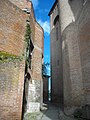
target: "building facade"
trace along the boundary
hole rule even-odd
[[[63,100],[64,106],[82,106],[86,104],[90,104],[90,73],[90,51],[89,47],[90,43],[90,14],[89,16],[90,10],[90,1],[88,0],[62,0],[56,0],[57,5],[58,3],[59,15],[59,28],[60,26],[59,37],[60,37],[59,41],[61,41],[61,44],[59,44],[59,49],[57,50],[55,45],[57,41],[55,41],[55,44],[52,43],[55,39],[56,36],[55,31],[52,34],[52,25],[51,28],[51,46],[53,45],[53,47],[51,47],[51,67],[52,72],[57,71],[57,69],[55,63],[53,62],[55,64],[52,64],[52,60],[56,50],[61,57],[60,60],[62,65],[61,70],[59,67],[59,73],[61,72],[63,76],[63,83],[61,88],[63,88]],[[54,5],[49,14],[51,20],[51,24],[54,24],[55,19],[55,17],[53,21],[52,17],[55,11],[55,4]],[[53,90],[53,85],[57,90],[56,85],[57,84],[53,84],[54,79],[55,75],[54,74],[54,78],[52,74],[52,88]],[[60,79],[57,81],[60,83],[62,79],[59,78],[58,75],[56,76]],[[57,59],[58,58],[54,57],[55,60],[55,58]],[[60,92],[62,91],[58,91],[58,93]],[[61,52],[58,51],[60,50]],[[53,91],[52,94],[53,96]]]
[[[52,98],[52,102],[58,102],[62,104],[63,99],[63,95],[62,82],[63,78],[62,73],[62,64],[61,55],[62,51],[61,48],[61,44],[60,29],[59,16],[59,12],[58,3],[56,0],[55,2],[51,9],[49,13],[50,19],[50,26],[51,34],[50,32],[51,40],[51,84]]]
[[[43,50],[43,35],[44,35],[42,27],[38,24],[35,18],[34,11],[32,3],[24,0],[17,1],[15,0],[0,0],[0,99],[0,119],[7,120],[21,120],[22,118],[22,112],[30,112],[39,110],[42,102],[42,91],[41,93],[42,85],[42,74]],[[33,109],[32,105],[36,105]]]

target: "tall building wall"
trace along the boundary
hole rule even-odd
[[[27,16],[21,11],[23,10],[21,10],[10,2],[5,0],[3,3],[2,0],[0,2],[0,13],[1,17],[0,18],[0,29],[1,27],[0,32],[0,51],[10,52],[8,53],[13,54],[19,56],[23,54],[25,46],[24,48],[24,46],[25,42],[24,44],[24,38],[26,23],[26,18]],[[18,18],[20,19],[17,19]]]
[[[30,13],[28,15],[28,20],[30,25],[31,31],[31,40],[34,47],[34,48],[32,52],[31,67],[32,68],[28,69],[28,71],[30,75],[30,80],[31,81],[27,80],[29,82],[26,82],[26,92],[25,90],[26,94],[27,101],[26,108],[27,110],[25,111],[29,112],[36,111],[38,110],[34,110],[38,108],[40,109],[41,101],[43,100],[42,91],[41,93],[42,85],[42,61],[43,57],[42,59],[43,53],[43,34],[44,36],[43,30],[39,24],[37,22],[34,14],[34,10],[32,2],[30,2],[26,0],[20,0],[19,2],[15,0],[12,0],[12,4],[13,3],[21,9],[23,10],[27,8]],[[36,102],[38,107],[37,108],[33,108],[33,107],[35,104]],[[39,107],[38,105],[39,103]]]
[[[31,33],[31,37],[34,47],[33,52],[32,50],[31,69],[29,70],[30,74],[30,78],[31,76],[28,88],[28,93],[27,100],[28,98],[27,102],[28,100],[27,107],[27,112],[34,112],[39,111],[41,106],[42,106],[43,97],[42,93],[43,95],[42,84],[43,86],[42,75],[42,71],[43,55],[43,49],[44,39],[43,41],[44,37],[44,33],[42,28],[37,22],[35,18],[34,19],[35,15],[33,18],[34,13],[32,12],[30,12],[29,20],[30,20]],[[34,105],[38,107],[33,107]]]
[[[35,19],[34,10],[32,2],[30,2],[26,0],[18,0],[20,1],[16,0],[8,0],[10,1],[19,8],[23,11],[25,10],[23,9],[28,9],[28,13],[29,12],[31,13],[27,15],[29,16],[28,20],[30,21],[31,32],[32,30],[31,37],[33,42],[34,42],[35,36]],[[26,11],[25,13],[27,13]]]
[[[90,23],[90,14],[89,16],[90,8],[90,1],[88,0],[86,2],[81,0],[65,0],[63,1],[59,0],[59,7],[61,28],[62,48],[63,66],[63,77],[64,95],[64,104],[67,106],[71,105],[74,106],[78,106],[89,103],[90,94],[89,87],[90,89],[89,80],[90,75],[88,74],[89,72],[89,65],[90,67],[89,57],[90,51],[88,46],[90,42],[89,34],[90,28],[90,27],[88,27]],[[88,29],[87,30],[87,31],[84,30]]]
[[[52,89],[51,87],[52,91],[52,102],[60,102],[62,104],[63,95],[62,84],[62,79],[63,81],[62,76],[62,60],[61,55],[62,57],[61,53],[62,53],[61,47],[61,43],[60,34],[59,35],[60,31],[59,17],[58,4],[59,3],[55,3],[55,4],[52,8],[49,14],[50,15],[51,31],[50,35],[51,39],[51,75]]]
[[[3,120],[21,120],[22,112],[23,91],[24,83],[25,62],[24,59],[20,61],[22,55],[24,54],[25,48],[24,36],[26,28],[26,20],[27,16],[17,7],[10,2],[6,0],[0,0],[0,119]],[[6,60],[9,57],[11,57],[11,60],[7,60],[5,61],[2,56],[4,56]],[[15,58],[17,55],[19,59],[15,59]]]
[[[79,43],[80,55],[81,59],[82,73],[83,86],[84,94],[84,104],[90,104],[90,73],[89,75],[90,71],[90,47],[89,49],[90,43],[90,14],[89,16],[90,10],[90,1],[88,0],[87,2],[83,4],[83,6],[82,10],[80,14],[80,16],[77,22],[78,24],[78,33]]]
[[[34,14],[33,6],[31,2],[24,1],[22,0],[18,1],[12,0],[13,1],[7,0],[1,0],[0,3],[0,87],[0,96],[1,100],[0,109],[0,119],[7,120],[13,120],[18,119],[16,120],[21,120],[22,114],[22,108],[24,113],[25,111],[29,112],[33,112],[32,108],[35,111],[40,110],[40,104],[42,101],[43,100],[42,95],[43,90],[41,90],[42,88],[42,66],[43,46],[43,30],[39,24],[36,21]],[[23,55],[25,55],[26,47],[25,39],[26,27],[27,24],[30,24],[31,32],[31,38],[30,48],[31,50],[31,46],[33,51],[29,51],[31,52],[29,58],[30,56],[31,62],[31,68],[26,69],[26,63]],[[2,54],[6,55],[5,59],[8,57],[10,57],[14,60],[6,61],[1,62],[2,56]],[[27,8],[25,7],[29,8],[30,12],[29,14],[22,9]],[[35,105],[34,109],[33,106],[33,105]],[[39,103],[39,104],[35,104],[35,103]],[[32,55],[32,60],[31,58]]]
[[[28,107],[27,111],[30,112],[35,111],[33,112],[41,110],[40,109],[41,106],[42,108],[43,96],[43,88],[42,73],[42,69],[43,57],[42,59],[43,53],[43,38],[44,34],[43,30],[40,25],[36,22],[35,23],[35,33],[33,34],[35,34],[34,38],[35,36],[34,43],[34,49],[32,53],[33,54],[32,57],[32,64],[31,73],[32,71],[31,83],[29,84],[28,93],[29,93],[28,96]],[[33,106],[35,105],[35,103],[37,107],[34,108]]]

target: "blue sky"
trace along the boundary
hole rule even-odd
[[[33,4],[35,13],[36,19],[41,26],[43,27],[44,31],[44,62],[50,62],[50,20],[48,14],[55,0],[31,0]]]

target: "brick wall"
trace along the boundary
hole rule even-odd
[[[27,71],[30,75],[30,83],[28,80],[28,88],[25,90],[29,90],[28,91],[24,91],[29,95],[24,96],[25,97],[27,97],[28,96],[27,101],[27,106],[30,105],[30,102],[37,102],[41,103],[41,102],[43,98],[41,98],[42,90],[41,92],[42,82],[42,63],[43,45],[43,30],[39,24],[37,23],[35,19],[33,7],[31,2],[22,1],[18,1],[10,0],[9,1],[5,0],[6,1],[1,0],[0,3],[0,17],[1,15],[0,22],[0,46],[0,51],[8,52],[9,53],[13,55],[20,56],[24,55],[25,47],[24,37],[26,29],[26,22],[27,18],[30,22],[31,32],[31,39],[34,46],[34,49],[32,53],[32,68]],[[5,98],[1,106],[3,106],[1,110],[1,118],[4,119],[4,118],[8,120],[9,119],[15,119],[19,120],[21,119],[22,107],[23,101],[22,103],[23,96],[23,92],[24,86],[23,87],[24,80],[25,64],[24,60],[23,63],[16,61],[15,61],[8,63],[4,63],[6,64],[2,63],[3,68],[2,66],[0,69],[1,72],[4,68],[4,72],[1,74],[1,84],[3,84],[2,80],[6,78],[5,85],[7,85],[7,89],[9,89],[9,87],[7,84],[8,82],[6,81],[9,81],[11,86],[10,89],[12,92],[12,93],[8,91],[8,97],[10,94],[10,97],[6,98],[6,92],[4,95],[2,92],[1,96],[3,100]],[[25,8],[27,7],[31,10],[29,15],[28,16],[21,10],[24,8]],[[32,93],[31,86],[35,86],[34,97],[32,97]],[[8,100],[9,104],[12,99],[12,103],[7,105],[7,102],[4,106],[4,102]],[[18,82],[13,85],[12,86],[13,80],[15,80]],[[17,74],[16,67],[19,71]],[[18,64],[17,68],[14,64]],[[8,68],[8,72],[7,72],[7,68]],[[7,73],[10,72],[10,73],[11,74]],[[29,85],[30,86],[30,90],[29,87]],[[15,108],[15,109],[13,108],[14,106]],[[30,109],[28,108],[27,108],[28,110]],[[13,79],[12,77],[13,74]],[[4,112],[5,109],[5,114]],[[18,90],[18,94],[17,92]],[[14,93],[15,91],[15,95]],[[15,100],[14,98],[15,96]]]
[[[0,119],[7,120],[17,120],[15,119],[19,120],[21,119],[22,111],[22,106],[23,90],[24,74],[24,65],[23,61],[22,63],[15,61],[14,62],[4,63],[1,64],[0,62],[0,99],[1,97],[0,102]]]
[[[40,25],[39,25],[36,21],[34,25],[35,27],[35,31],[33,31],[34,33],[32,34],[36,35],[33,37],[35,38],[34,41],[34,49],[32,53],[33,54],[32,57],[32,70],[31,68],[32,74],[32,78],[30,79],[32,79],[30,84],[29,85],[29,89],[28,94],[29,92],[28,97],[28,102],[27,106],[28,104],[28,110],[26,111],[30,112],[35,111],[33,112],[37,111],[39,109],[40,111],[40,106],[42,106],[43,97],[42,93],[43,95],[43,85],[42,81],[43,83],[42,78],[42,64],[43,60],[42,62],[43,48],[43,30]],[[34,109],[36,108],[32,108],[32,102],[34,106],[35,102],[36,103],[38,108],[37,109],[37,110]]]
[[[28,8],[31,10],[32,6],[32,3],[27,1],[28,0],[8,0],[10,1],[15,5],[21,9]]]
[[[18,0],[20,1],[16,0],[8,0],[10,1],[15,5],[22,10],[26,8],[28,8],[30,11],[29,18],[28,18],[30,21],[30,25],[32,33],[31,34],[32,41],[34,42],[34,38],[35,34],[34,36],[35,32],[35,18],[33,6],[32,2],[27,1],[29,2],[26,1],[28,0]]]
[[[34,45],[33,58],[33,79],[40,80],[42,80],[42,62],[43,48],[43,30],[42,29],[38,24],[37,22],[35,25],[35,40]]]
[[[35,24],[35,36],[34,47],[32,61],[33,61],[32,64],[32,73],[33,75],[32,80],[32,84],[34,84],[35,88],[36,88],[34,92],[35,92],[35,95],[33,96],[37,96],[33,98],[32,102],[36,101],[37,102],[41,103],[41,102],[43,98],[41,97],[42,95],[41,96],[42,92],[41,90],[42,88],[42,64],[43,60],[42,62],[43,48],[43,30],[37,22]]]
[[[21,120],[22,112],[22,104],[23,94],[24,76],[25,66],[25,62],[23,59],[22,61],[18,60],[13,60],[10,62],[0,62],[0,98],[0,119],[3,120]],[[0,0],[0,51],[3,51],[9,53],[13,55],[19,56],[23,56],[21,55],[24,54],[25,46],[24,37],[25,33],[26,19],[27,16],[17,7],[10,2],[6,0]]]
[[[24,36],[25,32],[26,20],[26,15],[17,7],[8,1],[7,0],[3,1],[1,0],[0,3],[0,28],[1,28],[0,31],[0,51],[4,51],[8,52],[12,54],[18,55],[22,55],[24,51]]]

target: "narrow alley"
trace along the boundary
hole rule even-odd
[[[0,0],[0,120],[90,120],[90,0]]]

